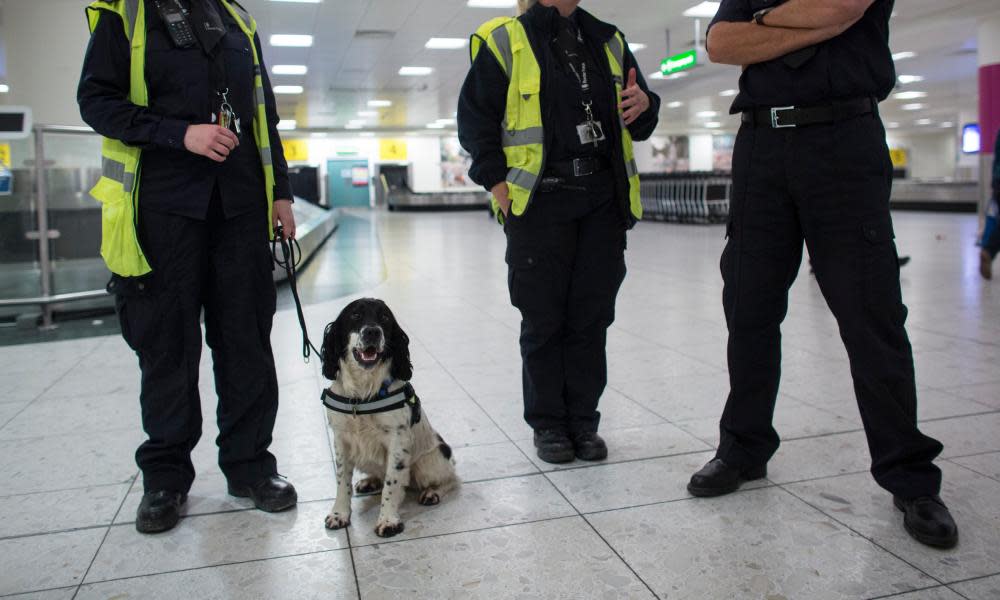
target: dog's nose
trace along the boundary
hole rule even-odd
[[[383,333],[380,327],[364,327],[361,332],[361,340],[364,345],[377,345],[382,341]]]

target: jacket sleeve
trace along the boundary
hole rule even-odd
[[[461,145],[471,154],[472,164],[469,173],[472,180],[489,191],[492,187],[506,179],[507,165],[501,142],[501,130],[506,108],[508,80],[492,52],[483,46],[473,63],[462,87],[458,107],[458,134]]]
[[[186,121],[159,116],[148,108],[137,105],[128,100],[130,84],[130,49],[122,21],[118,15],[108,11],[102,11],[96,27],[90,39],[85,56],[77,94],[82,119],[102,136],[120,141],[129,145],[141,147],[157,146],[185,151],[184,138],[188,125]]]
[[[661,101],[658,95],[650,90],[637,62],[633,54],[626,44],[624,74],[627,81],[630,69],[635,69],[637,85],[647,94],[650,102],[649,108],[627,126],[634,141],[643,141],[649,138],[657,127]]]
[[[293,194],[288,173],[288,167],[277,125],[280,120],[277,110],[275,98],[264,60],[259,37],[255,34],[254,41],[259,58],[267,119],[272,162],[274,173],[274,200],[288,200],[293,201]]]

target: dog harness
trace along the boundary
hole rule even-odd
[[[387,412],[408,406],[411,411],[410,427],[421,421],[420,401],[411,384],[407,383],[400,389],[390,395],[388,391],[392,381],[385,381],[376,396],[363,400],[345,397],[333,393],[328,389],[324,389],[321,395],[321,400],[327,408],[336,412],[358,416]]]

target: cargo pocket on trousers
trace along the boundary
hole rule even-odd
[[[531,278],[536,274],[540,264],[540,258],[538,253],[530,250],[512,251],[508,249],[506,260],[508,267],[508,284],[512,306],[521,309],[525,295],[531,293],[526,288]]]
[[[119,322],[123,338],[134,351],[139,352],[146,344],[150,327],[150,321],[152,297],[151,278],[147,276],[141,277],[124,277],[113,274],[105,289],[115,297],[115,309]]]
[[[881,312],[886,311],[895,319],[905,318],[905,309],[901,314],[902,302],[899,280],[900,271],[898,254],[894,241],[895,237],[890,217],[865,222],[862,226],[864,254],[864,277],[866,297],[869,309]]]

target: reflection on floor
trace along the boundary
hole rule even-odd
[[[817,286],[804,269],[793,290],[784,343],[784,376],[775,423],[786,442],[770,465],[769,479],[724,499],[691,499],[683,488],[688,475],[712,455],[718,417],[727,389],[718,268],[722,228],[643,224],[630,236],[627,279],[610,339],[610,385],[602,402],[602,429],[612,450],[607,464],[573,464],[558,469],[537,461],[519,412],[518,314],[508,304],[503,234],[478,214],[381,214],[343,229],[306,273],[311,304],[305,309],[314,338],[350,298],[336,298],[340,285],[364,284],[363,294],[386,298],[412,339],[416,384],[432,423],[453,446],[465,485],[437,507],[421,507],[411,498],[403,507],[406,531],[387,542],[373,536],[377,498],[355,498],[354,522],[347,531],[329,532],[322,525],[335,491],[329,436],[317,395],[323,383],[317,362],[302,363],[294,312],[281,310],[273,333],[283,397],[273,444],[280,470],[298,486],[301,504],[292,512],[270,515],[250,510],[247,501],[227,496],[212,442],[217,430],[209,417],[194,458],[199,474],[180,525],[166,535],[140,536],[131,524],[142,488],[131,456],[139,440],[136,360],[117,336],[0,348],[0,476],[0,596],[32,592],[30,599],[109,598],[808,598],[997,599],[1000,593],[1000,286],[978,280],[973,217],[900,213],[895,219],[900,250],[915,259],[903,272],[925,432],[944,441],[945,496],[960,524],[962,540],[955,551],[925,549],[906,536],[888,495],[873,485],[844,350]],[[208,353],[201,371],[205,415],[214,413]]]

